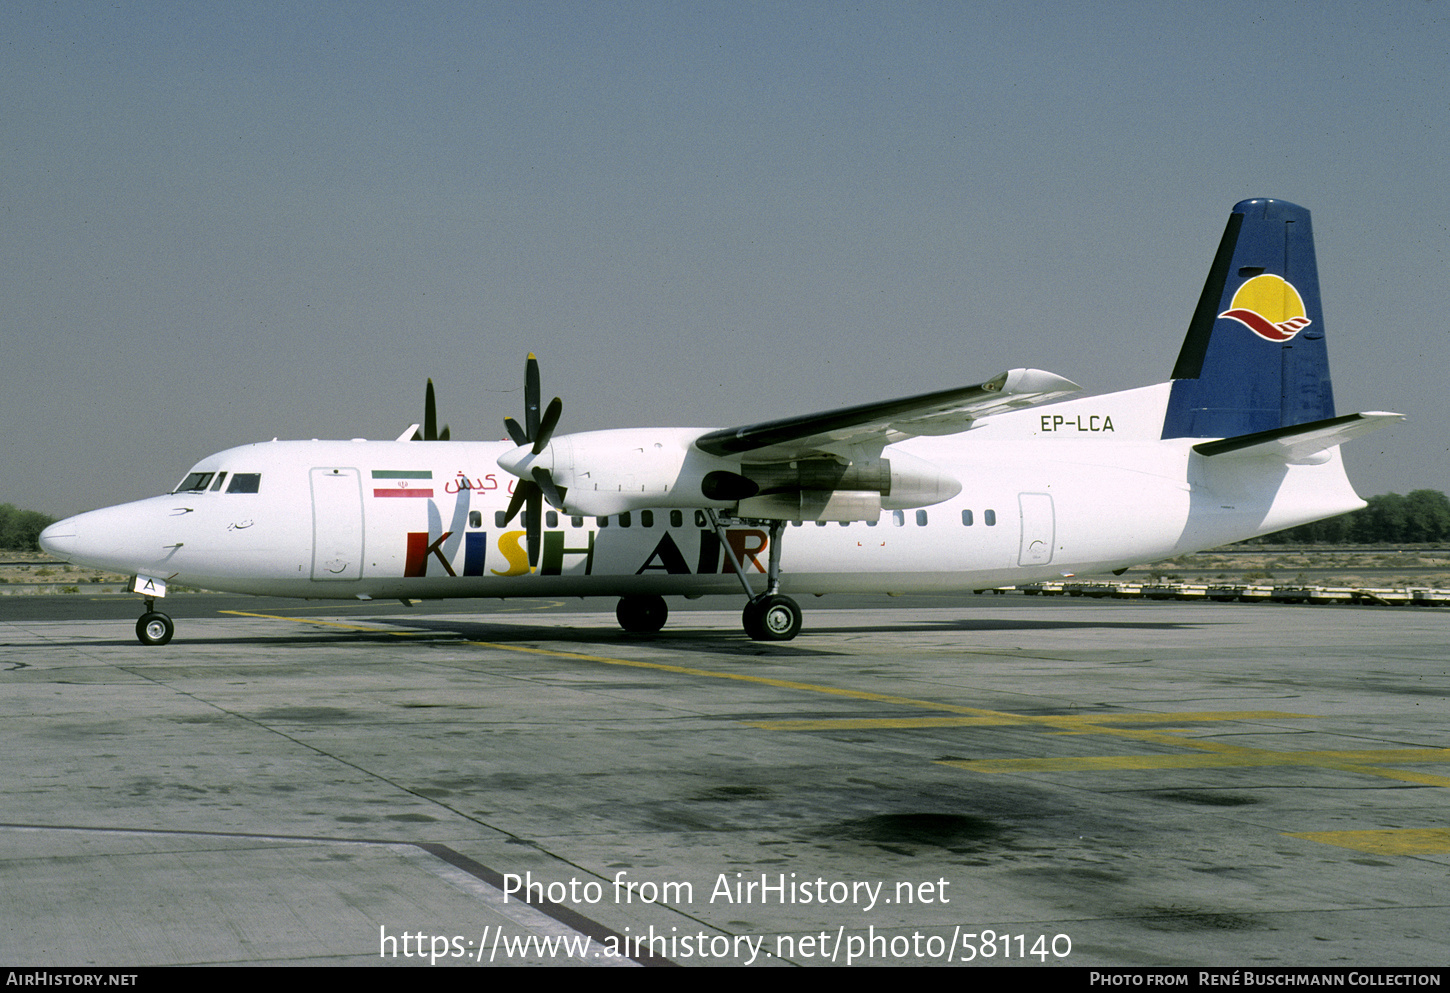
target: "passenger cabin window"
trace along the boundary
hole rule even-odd
[[[961,515],[962,519],[962,524],[965,526],[973,526],[973,511],[969,509],[963,510]]]
[[[547,527],[552,528],[557,528],[559,519],[557,512],[553,510],[546,512],[545,522]]]
[[[468,518],[469,527],[478,528],[482,527],[483,521],[482,512],[478,511],[470,511]]]
[[[995,510],[989,509],[984,511],[984,523],[988,526],[994,526],[997,524]]]
[[[683,526],[683,515],[681,510],[670,510],[670,527],[678,528]]]
[[[894,510],[892,514],[893,525],[899,527],[904,526],[905,522],[904,512],[900,510]]]
[[[920,509],[916,511],[915,517],[917,526],[926,526],[928,521],[928,512],[924,509]]]
[[[653,528],[654,524],[653,512],[650,510],[642,510],[640,513],[640,526],[646,528]]]
[[[253,494],[259,492],[260,484],[260,473],[234,473],[226,493],[242,493]]]

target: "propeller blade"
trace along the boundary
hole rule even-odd
[[[525,389],[526,417],[525,424],[528,440],[532,441],[538,436],[540,423],[540,382],[538,362],[534,353],[529,353],[526,364],[526,380]]]
[[[538,485],[531,481],[521,479],[516,485],[504,518],[504,526],[511,522],[525,505],[526,501],[531,494],[538,491]]]
[[[541,541],[542,521],[542,494],[538,485],[530,485],[527,497],[527,518],[525,522],[527,532],[526,539],[529,564],[531,568],[538,564]]]
[[[549,469],[536,465],[531,468],[528,477],[520,475],[524,465],[531,461],[530,457],[509,453],[500,459],[500,465],[519,477],[503,521],[506,526],[524,509],[528,560],[531,568],[537,566],[542,542],[543,504],[546,499],[552,507],[562,508],[565,490],[556,484]],[[526,363],[525,386],[525,418],[522,426],[511,417],[505,417],[504,424],[509,436],[519,448],[530,445],[534,456],[541,455],[549,443],[562,412],[562,400],[556,396],[540,415],[540,378],[537,357],[529,352]]]
[[[562,508],[564,491],[557,487],[549,470],[541,466],[535,466],[531,472],[533,479],[550,505],[557,509]]]
[[[562,410],[562,402],[560,398],[555,397],[544,412],[542,420],[533,437],[533,445],[532,452],[536,455],[541,454],[547,446],[560,417]]]
[[[439,435],[438,440],[443,441],[450,441],[450,430],[448,425],[445,424]]]
[[[436,425],[436,401],[433,381],[429,377],[427,381],[425,397],[425,419],[423,429],[423,440],[430,441],[438,440]]]
[[[504,425],[515,444],[520,447],[529,444],[530,440],[522,427],[511,417],[506,417],[504,421]]]

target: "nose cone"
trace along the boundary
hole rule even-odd
[[[79,565],[122,572],[135,572],[167,565],[175,572],[173,558],[195,529],[190,520],[195,516],[191,508],[177,507],[175,497],[165,496],[92,511],[58,522],[46,528],[39,537],[40,546],[50,554]]]
[[[41,548],[49,554],[68,561],[73,553],[79,536],[78,517],[72,517],[50,525],[41,532],[38,539]]]

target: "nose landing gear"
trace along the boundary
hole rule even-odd
[[[154,610],[154,599],[148,597],[145,602],[146,610],[138,620],[136,626],[136,634],[142,644],[153,646],[165,645],[172,639],[174,632],[174,623],[168,615]]]

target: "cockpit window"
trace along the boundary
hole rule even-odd
[[[174,492],[205,491],[210,484],[215,474],[211,472],[193,472],[187,476]]]
[[[209,489],[213,492],[221,492],[228,475],[226,472],[193,472],[186,477],[172,493],[195,492],[203,492]],[[225,493],[258,493],[260,486],[260,473],[236,473],[231,475],[229,483],[225,487]]]

